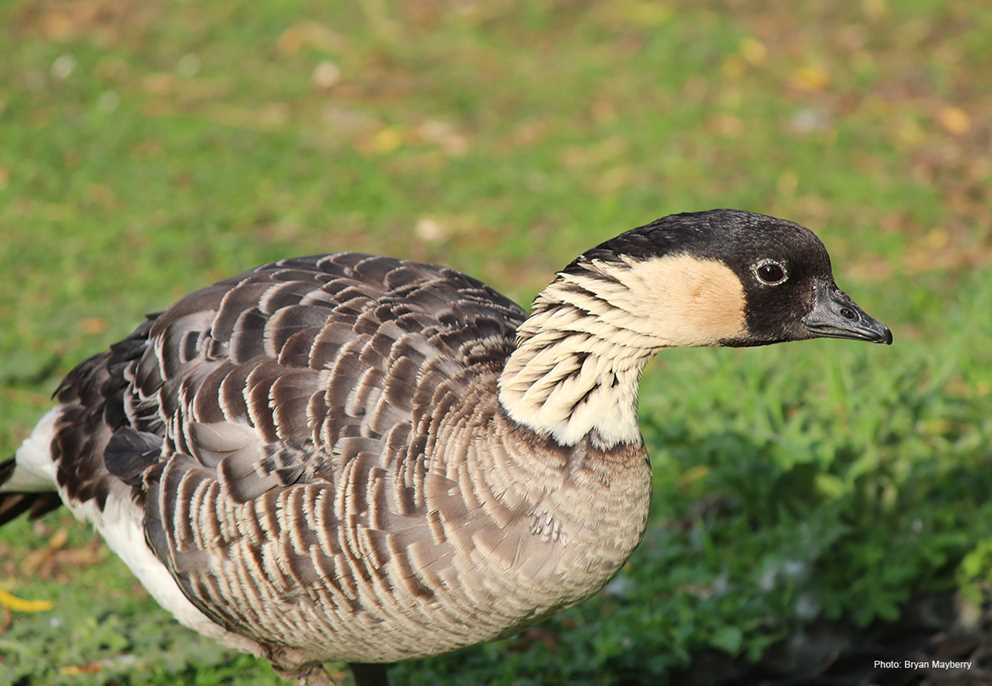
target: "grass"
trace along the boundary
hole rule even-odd
[[[753,662],[782,640],[825,618],[861,626],[899,616],[915,593],[950,590],[977,608],[992,581],[989,445],[992,438],[992,227],[991,220],[992,11],[970,2],[804,1],[775,9],[747,3],[648,2],[332,3],[289,1],[254,3],[18,0],[0,4],[0,389],[0,454],[11,453],[47,406],[57,381],[74,363],[126,334],[142,316],[205,283],[277,257],[350,249],[452,264],[525,303],[573,255],[616,233],[672,211],[734,206],[786,216],[816,229],[830,247],[840,284],[896,332],[892,349],[828,341],[760,350],[680,351],[660,356],[644,379],[641,412],[656,475],[653,517],[645,541],[615,580],[600,595],[519,636],[393,670],[401,683],[660,683],[711,651]],[[277,684],[266,664],[223,651],[174,624],[85,529],[61,514],[0,530],[0,586],[22,597],[51,600],[52,611],[0,616],[0,684]]]

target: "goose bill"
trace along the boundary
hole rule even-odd
[[[813,337],[842,338],[889,344],[893,343],[893,336],[889,328],[869,315],[848,296],[832,284],[818,284],[813,307],[802,321]]]

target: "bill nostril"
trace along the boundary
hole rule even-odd
[[[845,318],[849,320],[855,321],[859,320],[857,315],[852,308],[844,307],[840,309],[840,314]]]

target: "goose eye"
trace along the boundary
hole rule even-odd
[[[782,284],[787,280],[788,276],[787,272],[783,264],[770,259],[768,260],[763,260],[754,266],[753,270],[758,280],[762,283],[769,286],[776,286]]]

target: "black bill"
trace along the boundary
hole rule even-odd
[[[862,340],[878,343],[892,344],[893,337],[890,329],[866,313],[835,285],[831,283],[817,286],[813,308],[803,319],[803,323],[813,336]]]

